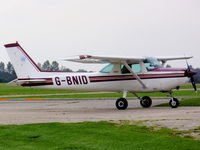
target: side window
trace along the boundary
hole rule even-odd
[[[132,70],[136,73],[142,72],[141,71],[141,69],[140,64],[132,64]]]
[[[125,65],[121,65],[121,70],[122,74],[129,73],[131,72],[126,68],[126,66]],[[131,68],[132,68],[132,64],[128,64]]]
[[[141,69],[140,64],[129,64],[129,65],[132,69],[133,72],[137,73],[141,72]],[[121,65],[121,70],[122,74],[129,73],[131,72],[126,68],[126,66],[125,65]]]
[[[113,69],[114,65],[112,64],[110,64],[106,66],[101,70],[99,71],[102,73],[111,73]]]

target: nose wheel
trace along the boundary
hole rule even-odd
[[[117,98],[116,105],[117,109],[119,110],[123,110],[127,109],[128,105],[128,103],[126,99],[124,98],[119,98],[118,100]]]
[[[180,104],[178,99],[173,97],[173,98],[170,99],[169,104],[171,108],[177,108]]]

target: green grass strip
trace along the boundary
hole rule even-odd
[[[23,96],[5,97],[1,97],[0,95],[0,99],[8,99],[25,98],[59,98],[57,99],[62,98],[117,98],[122,97],[122,93],[106,93],[94,94],[88,93],[90,94],[84,93],[82,94],[78,93],[76,94],[56,95],[38,96]],[[183,90],[179,91],[174,91],[174,97],[200,97],[200,92],[197,92],[197,93],[191,90]],[[151,93],[136,93],[141,97],[145,96],[156,97],[167,97],[167,94],[165,93],[157,92],[153,92]],[[136,97],[132,94],[130,93],[126,96],[129,98],[131,98]]]
[[[115,98],[123,96],[122,95],[122,94],[114,93],[110,93],[92,94],[85,94],[89,91],[76,91],[70,90],[52,89],[42,89],[28,88],[16,86],[12,86],[5,84],[1,83],[0,86],[0,99],[9,98],[7,99],[20,98]],[[181,90],[179,91],[174,91],[174,96],[177,97],[200,97],[200,92],[197,92],[197,93],[192,90]],[[157,92],[154,92],[150,93],[139,93],[137,94],[141,97],[143,96],[158,97],[167,97],[167,94],[165,93]],[[5,97],[1,97],[1,95],[28,95],[30,94],[51,94],[53,95],[41,96],[33,96],[35,95],[27,96],[21,96]],[[128,94],[128,97],[136,97],[132,94]],[[70,93],[76,93],[78,94],[69,95],[67,94]],[[66,95],[54,95],[57,94],[65,94],[66,92]],[[79,93],[84,93],[82,94]]]
[[[191,83],[186,85],[185,85],[179,88],[182,89],[193,89],[193,87]],[[196,84],[196,87],[199,88],[200,88],[200,84]]]
[[[17,86],[9,85],[4,83],[0,83],[0,96],[3,95],[18,95],[35,94],[45,94],[62,93],[83,93],[88,91],[76,91],[72,90],[56,89],[40,89],[25,87]]]
[[[62,150],[167,150],[171,149],[176,150],[199,150],[200,141],[189,138],[185,138],[181,137],[175,135],[175,131],[168,129],[163,129],[155,131],[149,128],[143,126],[131,125],[121,125],[113,123],[105,122],[85,122],[83,123],[49,123],[39,124],[17,125],[0,125],[0,149],[7,150],[45,150],[49,149]]]

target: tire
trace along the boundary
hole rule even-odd
[[[172,98],[169,102],[170,107],[173,108],[177,108],[180,104],[178,99],[176,98]]]
[[[140,105],[144,108],[148,108],[152,105],[152,101],[150,97],[146,96],[142,97],[142,99],[140,101]]]
[[[117,98],[116,105],[117,109],[119,110],[123,110],[127,109],[128,105],[128,103],[126,99],[124,98],[119,98],[118,100]]]

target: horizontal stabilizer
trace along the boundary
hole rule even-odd
[[[15,79],[11,81],[7,84],[12,85],[18,85],[17,82],[19,80]]]

